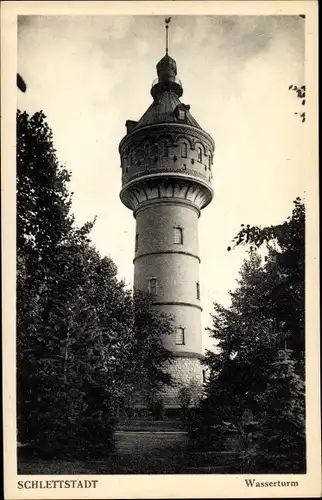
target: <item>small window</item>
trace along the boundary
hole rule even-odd
[[[203,382],[206,382],[206,370],[202,370],[202,376]]]
[[[174,227],[174,244],[183,244],[183,228],[179,227]]]
[[[130,152],[130,165],[132,165],[134,160],[134,152],[132,149]]]
[[[181,109],[179,109],[178,114],[178,118],[181,120],[185,120],[186,114],[185,110]]]
[[[199,301],[200,299],[200,286],[199,282],[196,282],[196,296]]]
[[[138,249],[139,238],[139,234],[137,232],[135,239],[135,251],[139,250]]]
[[[155,278],[149,278],[148,283],[148,291],[152,296],[156,296],[157,294],[157,279]]]
[[[183,143],[181,147],[181,155],[183,158],[187,158],[187,154],[188,150],[187,145],[186,143]]]
[[[159,146],[158,144],[154,144],[152,148],[152,157],[154,156],[158,156],[159,154]]]
[[[198,161],[201,162],[202,162],[202,149],[200,146],[198,149]]]
[[[209,168],[210,170],[211,164],[211,156],[209,153],[208,162]]]
[[[184,345],[185,343],[185,328],[181,327],[178,327],[176,333],[176,345]]]
[[[169,156],[169,144],[166,140],[164,143],[164,156],[167,157]]]

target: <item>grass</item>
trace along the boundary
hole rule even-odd
[[[18,458],[18,474],[24,474],[153,474],[230,473],[238,472],[237,454],[233,452],[194,452],[189,450],[187,436],[181,432],[139,432],[117,431],[116,436],[116,451],[104,459],[83,461],[45,460],[29,457],[25,454]]]

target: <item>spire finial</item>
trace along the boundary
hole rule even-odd
[[[169,24],[171,20],[171,17],[167,17],[169,18],[165,18],[166,37],[166,55],[168,55],[169,41],[168,28],[169,30]]]

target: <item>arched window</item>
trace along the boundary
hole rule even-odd
[[[150,144],[146,143],[144,145],[144,154],[145,158],[149,158],[149,149],[150,151],[149,145]]]
[[[211,166],[211,154],[209,154],[208,160],[209,170]]]
[[[197,150],[198,156],[198,161],[201,162],[202,162],[202,148],[200,147],[199,146]]]
[[[175,226],[174,229],[174,244],[183,244],[183,228],[178,226]]]
[[[183,142],[185,143],[182,143],[181,148],[181,155],[183,158],[187,158],[187,154],[188,150],[187,143]]]
[[[169,143],[166,139],[163,146],[163,153],[165,157],[168,157],[169,155]]]
[[[149,292],[152,296],[156,296],[157,294],[157,285],[158,287],[157,279],[153,277],[148,279],[148,294]]]

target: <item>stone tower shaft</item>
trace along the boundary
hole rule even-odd
[[[122,188],[120,197],[125,206],[132,210],[136,221],[134,268],[134,287],[148,292],[153,296],[154,307],[175,317],[175,333],[164,338],[164,346],[172,351],[176,359],[172,371],[179,384],[187,383],[191,380],[202,381],[202,374],[199,360],[202,356],[201,302],[199,278],[198,221],[201,211],[212,200],[213,192],[211,185],[213,157],[215,145],[210,135],[203,130],[190,113],[190,107],[179,100],[183,92],[181,81],[176,77],[177,71],[176,62],[167,54],[157,65],[158,79],[153,82],[151,92],[154,101],[138,122],[126,121],[127,133],[119,145],[122,173]]]

